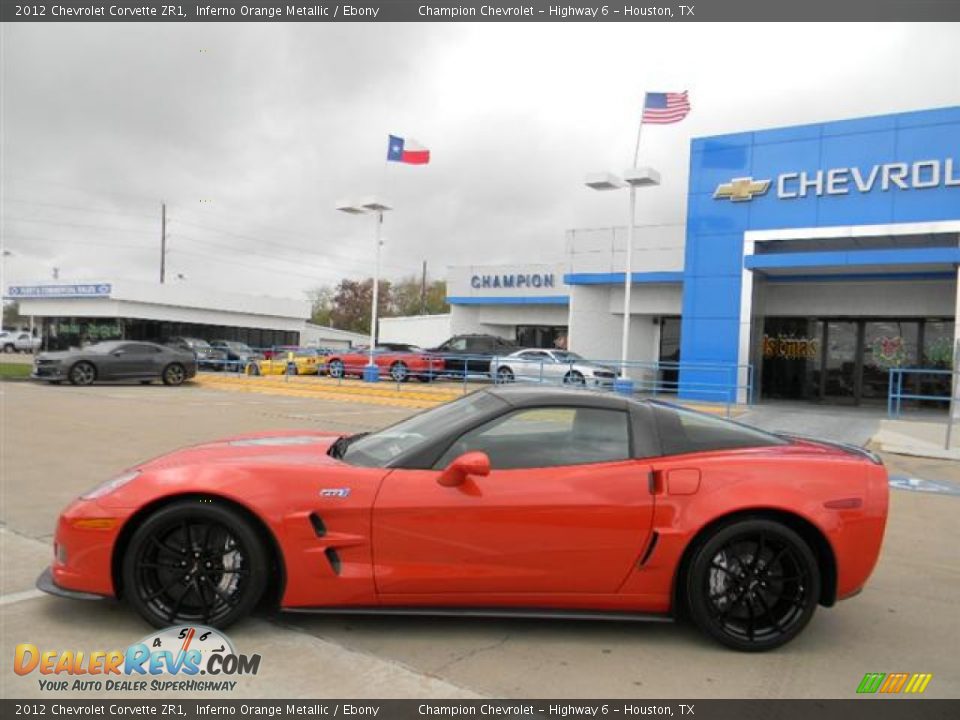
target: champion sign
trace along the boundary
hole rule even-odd
[[[551,288],[555,287],[554,273],[532,273],[530,274],[510,274],[476,275],[471,276],[471,286],[475,289],[504,288],[510,289],[531,288]]]
[[[825,170],[789,172],[782,173],[774,180],[778,199],[793,199],[811,196],[832,196],[849,194],[853,192],[868,193],[877,189],[883,192],[894,190],[929,189],[943,187],[960,187],[960,163],[951,157],[943,160],[923,160],[912,163],[898,162],[874,165],[868,168],[852,167],[842,167]],[[719,184],[714,193],[714,198],[742,202],[764,195],[772,183],[771,179],[759,180],[747,177]]]

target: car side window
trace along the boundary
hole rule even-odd
[[[451,445],[435,465],[435,469],[443,469],[458,456],[468,451],[481,451],[489,455],[492,469],[512,469],[560,466],[619,461],[631,458],[628,414],[623,411],[582,407],[545,407],[518,410],[491,421],[464,434]]]
[[[466,339],[462,338],[458,338],[449,342],[443,349],[450,351],[465,351],[467,348],[467,343]]]
[[[466,350],[471,353],[483,353],[489,351],[491,344],[486,338],[469,338],[466,342]]]
[[[124,350],[124,354],[134,355],[142,355],[155,354],[159,350],[153,346],[140,343],[131,343],[121,346],[120,350]]]

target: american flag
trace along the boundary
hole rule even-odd
[[[646,94],[642,118],[642,122],[652,124],[668,124],[681,121],[691,110],[687,91],[680,93],[669,93],[655,92]]]

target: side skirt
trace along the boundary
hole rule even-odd
[[[512,608],[461,608],[439,607],[348,607],[307,607],[283,608],[281,612],[303,614],[353,615],[372,615],[446,617],[511,618],[616,621],[674,623],[673,616],[663,614],[567,610]]]

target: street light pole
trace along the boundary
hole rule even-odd
[[[381,246],[382,242],[381,235],[384,212],[389,211],[393,208],[377,198],[372,197],[357,203],[349,201],[340,201],[337,205],[337,210],[352,215],[375,215],[375,261],[372,293],[370,339],[368,353],[368,363],[363,370],[363,380],[367,382],[377,382],[379,378],[379,369],[374,360],[374,351],[376,343],[378,312]]]
[[[381,241],[381,230],[383,219],[383,209],[376,211],[375,244],[375,264],[373,280],[371,318],[370,339],[368,355],[368,368],[372,367],[376,367],[374,360],[374,349],[376,342],[376,338],[378,315],[378,304],[380,269]]]
[[[624,171],[622,178],[608,172],[594,173],[587,177],[585,184],[592,189],[600,191],[617,190],[625,187],[629,188],[629,215],[627,225],[627,244],[625,257],[623,323],[621,343],[620,377],[615,382],[614,386],[617,391],[629,394],[633,392],[633,384],[627,373],[631,312],[632,272],[633,268],[633,251],[635,232],[636,202],[636,189],[642,187],[655,186],[660,184],[660,174],[651,167],[632,167]]]

